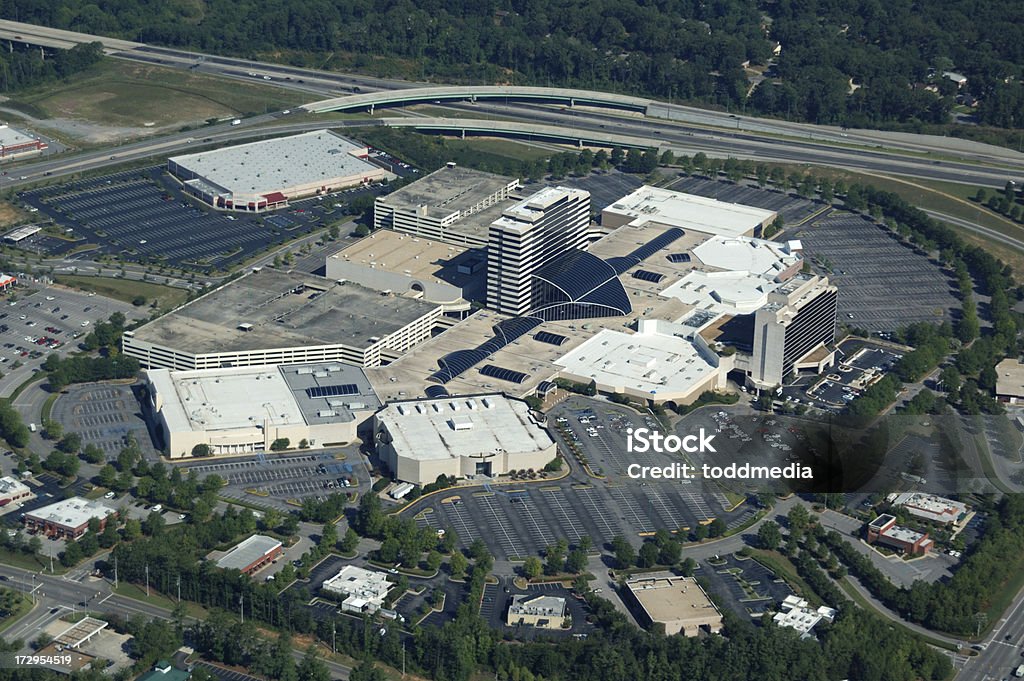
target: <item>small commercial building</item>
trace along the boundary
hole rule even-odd
[[[188,681],[191,675],[190,671],[178,669],[169,662],[165,660],[161,660],[157,662],[152,670],[138,677],[137,681]]]
[[[374,613],[381,609],[392,584],[388,582],[386,573],[368,570],[352,565],[345,565],[337,575],[323,582],[321,589],[325,592],[334,596],[343,598],[341,605],[342,611],[357,613]]]
[[[282,543],[272,537],[261,535],[252,535],[235,546],[222,556],[216,563],[217,567],[224,569],[235,569],[247,575],[251,575],[260,569],[271,563],[282,555]]]
[[[506,625],[511,626],[524,625],[538,628],[555,629],[563,628],[567,620],[566,600],[564,598],[545,595],[515,595],[512,599],[506,617]]]
[[[185,191],[216,209],[251,212],[262,212],[287,207],[290,201],[395,177],[390,173],[368,162],[368,149],[325,129],[285,137],[168,158],[168,171],[182,182]]]
[[[895,516],[888,514],[882,514],[868,524],[866,530],[866,539],[869,544],[877,544],[891,548],[902,553],[913,555],[923,555],[929,552],[934,543],[927,533],[922,533],[897,525]]]
[[[534,417],[525,401],[498,394],[483,394],[390,402],[373,416],[373,432],[377,454],[398,480],[419,485],[431,484],[441,475],[456,478],[478,475],[495,476],[521,469],[540,469],[556,457],[557,447],[550,434]]]
[[[49,147],[41,140],[10,127],[5,124],[0,126],[0,161],[14,160],[40,154]]]
[[[116,510],[105,505],[99,500],[89,500],[79,497],[72,497],[44,507],[25,513],[24,520],[26,528],[29,532],[40,532],[49,537],[53,537],[74,540],[79,538],[87,532],[90,519],[97,518],[102,531],[110,517],[116,515]]]
[[[780,611],[773,616],[773,621],[779,626],[791,628],[799,632],[802,638],[810,637],[813,628],[822,621],[833,622],[837,614],[837,610],[825,606],[821,606],[815,609],[810,607],[808,601],[793,595],[786,597],[780,605]]]
[[[25,225],[16,228],[5,234],[3,238],[4,242],[15,245],[28,238],[40,232],[42,228],[37,225]]]
[[[996,396],[999,401],[1011,404],[1016,404],[1024,400],[1024,363],[1017,357],[1009,357],[996,365],[997,378],[996,389]]]
[[[720,612],[694,578],[677,576],[668,572],[646,574],[629,579],[625,586],[633,605],[637,606],[641,620],[646,624],[660,623],[664,625],[666,636],[680,633],[686,636],[697,636],[700,632],[717,633],[722,630],[722,616]]]
[[[971,509],[964,503],[935,495],[917,492],[891,493],[887,499],[893,507],[901,508],[909,514],[917,518],[938,524],[962,526],[971,516]]]
[[[210,454],[232,454],[270,450],[276,441],[289,440],[285,449],[296,448],[304,441],[308,447],[352,442],[356,439],[358,426],[367,420],[380,404],[362,369],[339,362],[321,363],[263,367],[241,367],[192,371],[171,371],[167,369],[150,369],[145,372],[147,391],[146,411],[162,438],[164,446],[170,458],[190,457],[198,445],[207,445]]]
[[[29,500],[35,496],[31,489],[20,481],[11,476],[0,477],[0,509],[2,509],[10,504]]]

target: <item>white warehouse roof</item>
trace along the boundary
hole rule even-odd
[[[322,182],[328,184],[336,178],[356,175],[368,171],[379,173],[379,169],[356,155],[365,152],[365,147],[360,147],[328,130],[318,130],[296,135],[244,144],[193,154],[171,157],[169,161],[197,175],[208,183],[239,195],[264,195],[290,188]]]
[[[534,453],[552,446],[553,441],[547,431],[533,419],[525,402],[507,398],[500,394],[490,394],[387,403],[375,416],[387,429],[396,450],[406,457],[417,460],[431,460],[457,458],[502,451],[512,454]]]
[[[702,356],[691,341],[676,336],[655,331],[630,334],[606,329],[557,360],[557,364],[576,377],[594,379],[598,385],[613,386],[656,395],[672,395],[687,394],[716,373],[717,369]]]
[[[109,507],[97,500],[89,500],[79,497],[72,497],[26,513],[27,517],[71,528],[76,528],[86,524],[93,517],[101,519],[116,513],[115,509]]]
[[[649,222],[655,222],[669,226],[705,233],[727,236],[741,236],[749,233],[777,215],[772,211],[739,204],[733,204],[701,196],[672,191],[645,185],[604,209],[603,213],[631,219],[634,227]]]

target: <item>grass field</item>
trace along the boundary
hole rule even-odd
[[[37,572],[44,568],[49,573],[49,559],[37,554],[28,554],[20,552],[16,552],[5,549],[0,549],[0,563],[11,566]],[[54,564],[54,569],[58,574],[66,571],[55,559]]]
[[[303,95],[256,83],[234,82],[227,87],[222,79],[180,70],[108,59],[70,82],[29,90],[5,104],[40,118],[72,118],[105,125],[139,127],[151,124],[156,127],[200,121],[210,118],[279,109],[300,103]]]
[[[116,594],[169,610],[173,610],[175,601],[151,589],[149,597],[146,593],[146,588],[134,584],[122,582],[113,590]],[[207,615],[207,611],[202,607],[194,603],[184,601],[187,615],[203,620]]]
[[[463,139],[448,139],[448,145],[455,148],[465,148],[518,160],[526,160],[530,161],[543,158],[547,158],[558,152],[505,139],[476,138]]]
[[[157,301],[160,308],[165,310],[174,308],[187,300],[188,292],[182,289],[141,281],[102,277],[91,277],[75,275],[60,275],[55,277],[56,282],[73,288],[90,291],[126,302],[132,302],[134,298],[140,295],[144,296],[148,304]]]

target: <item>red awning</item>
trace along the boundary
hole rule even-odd
[[[287,197],[283,193],[279,192],[273,192],[266,195],[261,195],[270,203],[279,203],[287,201]]]

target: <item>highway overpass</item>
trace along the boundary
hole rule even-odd
[[[146,46],[141,43],[59,29],[55,29],[29,24],[7,20],[0,20],[0,39],[60,49],[69,49],[81,43],[101,42],[106,52],[129,51]]]
[[[428,102],[437,102],[490,100],[544,102],[555,102],[573,106],[577,104],[646,113],[653,101],[647,99],[618,94],[574,89],[520,86],[437,86],[353,95],[324,100],[303,105],[301,108],[312,113],[339,111],[367,110],[372,113],[377,106],[403,105]]]
[[[453,133],[464,138],[468,134],[519,138],[520,139],[541,139],[573,144],[579,146],[591,145],[596,146],[646,149],[659,147],[656,141],[649,138],[600,131],[581,129],[573,129],[562,126],[535,124],[511,121],[498,121],[471,119],[445,118],[403,118],[383,118],[378,120],[385,126],[399,128],[411,128],[422,131]]]

